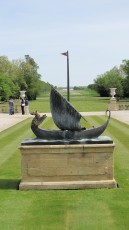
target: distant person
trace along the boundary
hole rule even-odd
[[[14,104],[13,99],[10,99],[9,102],[9,115],[13,115],[14,113]]]
[[[24,106],[25,108],[25,102],[23,98],[22,97],[21,103],[21,107],[22,115],[26,114],[25,113]]]
[[[25,99],[25,114],[28,115],[29,113],[29,102],[27,96]]]

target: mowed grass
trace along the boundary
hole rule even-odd
[[[77,111],[83,112],[88,111],[103,111],[107,110],[109,102],[110,99],[108,98],[94,97],[90,97],[88,98],[84,95],[85,96],[82,95],[78,96],[71,96],[70,101],[70,102],[74,107]],[[37,100],[35,101],[30,101],[29,107],[31,112],[36,110],[41,113],[50,112],[50,101],[49,97],[44,97],[46,98],[37,98]]]
[[[81,112],[88,111],[103,111],[107,110],[109,101],[110,101],[110,98],[105,98],[99,97],[95,91],[93,91],[86,89],[88,90],[78,90],[70,91],[70,102],[75,108],[76,109]],[[45,94],[41,94],[38,98],[37,96],[37,100],[33,101],[29,101],[29,108],[30,112],[37,110],[38,112],[43,113],[50,112],[50,93],[43,93]],[[8,112],[8,102],[6,102],[1,104],[0,105],[0,113],[2,110],[2,106],[6,106],[6,112]],[[59,91],[66,99],[67,97],[67,92],[65,91]],[[14,103],[19,106],[20,106],[20,100]]]
[[[115,178],[118,184],[118,188],[114,189],[65,190],[37,191],[19,191],[18,187],[21,177],[21,158],[19,148],[21,142],[26,138],[35,136],[30,129],[31,117],[26,120],[0,133],[0,229],[5,230],[29,230],[74,230],[125,230],[129,229],[129,220],[128,216],[129,210],[129,126],[122,123],[112,118],[107,128],[103,135],[108,135],[113,139],[116,145],[114,152]],[[106,120],[106,116],[89,116],[88,121],[96,126],[101,125]],[[54,129],[55,127],[51,118],[47,118],[44,122],[44,127]]]
[[[76,91],[78,90],[70,91],[70,102],[75,108],[76,110],[81,112],[88,111],[103,111],[107,110],[110,99],[110,98],[99,97],[96,95],[98,94],[87,89],[86,91],[84,90]],[[36,101],[30,101],[30,111],[32,111],[36,110],[43,113],[46,112],[50,112],[50,97],[49,93],[45,94],[39,96]],[[61,95],[63,95],[67,100],[67,92],[65,91],[59,91]]]

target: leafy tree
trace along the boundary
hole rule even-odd
[[[18,85],[14,80],[13,75],[14,77],[14,67],[12,63],[10,62],[6,56],[0,56],[0,91],[1,99],[4,100],[9,98],[10,96],[16,98],[18,97],[18,93],[19,89]]]
[[[129,60],[123,60],[123,63],[120,67],[122,71],[123,77],[124,75],[123,85],[124,95],[125,97],[129,97]]]
[[[39,67],[32,57],[28,56],[30,55],[25,55],[25,59],[18,59],[10,61],[8,59],[6,56],[0,56],[0,95],[3,99],[7,99],[11,96],[17,98],[19,97],[19,91],[21,90],[25,90],[29,100],[34,99],[36,99],[37,95],[41,92],[40,91],[50,90],[50,88],[49,84],[42,81],[41,80],[41,76],[38,72]]]
[[[18,78],[20,82],[20,90],[26,90],[27,92],[28,99],[36,99],[37,96],[40,90],[40,80],[41,76],[37,71],[39,67],[38,66],[35,62],[33,58],[32,58],[28,55],[25,56],[25,61],[21,61],[20,66],[19,64],[19,69],[20,69]]]
[[[47,93],[45,92],[49,92],[51,87],[50,84],[40,80],[40,92]]]
[[[11,71],[11,67],[12,67],[11,63],[6,56],[0,56],[0,73],[5,73],[3,74],[9,75]]]
[[[87,87],[83,86],[74,86],[73,89],[76,90],[83,90]]]
[[[16,98],[17,86],[12,82],[11,78],[8,78],[10,77],[4,74],[0,73],[0,92],[1,100],[5,100],[9,98],[9,97]]]
[[[114,68],[101,75],[98,76],[97,79],[94,80],[95,84],[96,84],[96,88],[98,92],[101,96],[109,96],[110,94],[110,88],[115,87],[113,88],[117,88],[116,92],[118,97],[122,97],[124,92],[123,91],[123,78],[121,74],[121,71],[116,67],[114,67]]]

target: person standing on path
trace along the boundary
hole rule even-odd
[[[25,114],[28,115],[29,113],[29,102],[27,96],[25,99]]]
[[[21,107],[22,115],[26,114],[25,113],[24,106],[25,108],[25,102],[23,98],[22,97],[21,103]]]
[[[14,113],[14,104],[13,99],[10,98],[9,103],[9,115],[13,115]]]

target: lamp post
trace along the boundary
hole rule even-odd
[[[62,55],[67,56],[67,100],[70,101],[70,97],[69,88],[69,55],[68,51],[64,53],[61,53]]]

